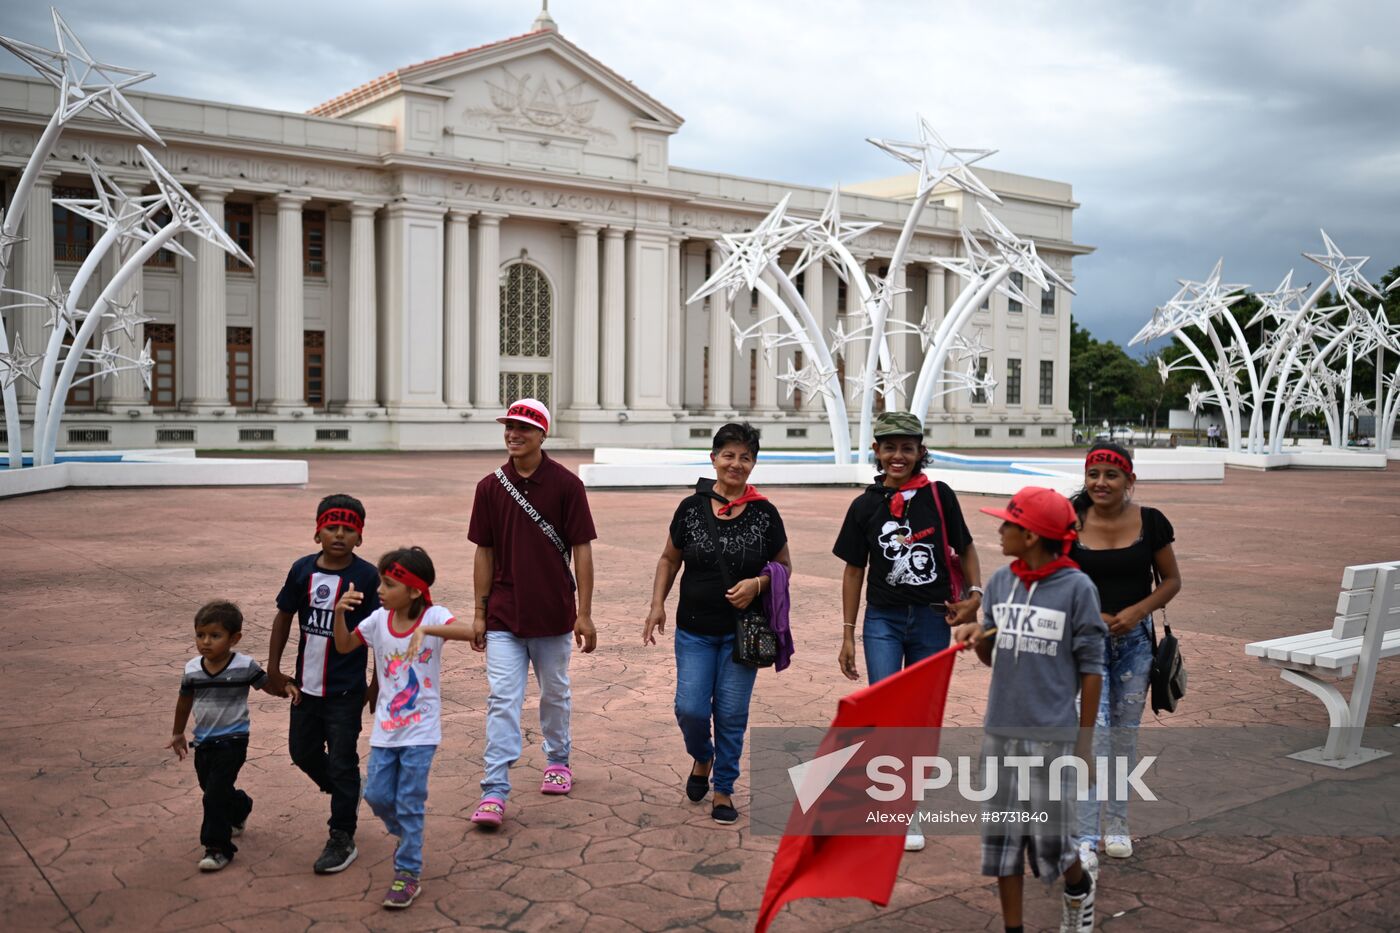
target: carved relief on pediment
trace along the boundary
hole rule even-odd
[[[487,93],[484,105],[464,108],[463,117],[469,124],[498,129],[521,129],[550,132],[595,141],[616,143],[616,134],[594,122],[599,99],[585,80],[553,74],[522,71],[517,73],[502,65],[495,79],[483,80]]]

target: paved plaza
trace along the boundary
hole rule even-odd
[[[317,877],[309,870],[324,841],[328,802],[288,760],[285,701],[254,693],[252,738],[242,783],[257,802],[233,865],[212,876],[197,872],[200,797],[192,766],[165,751],[182,664],[193,654],[192,617],[197,606],[215,596],[237,599],[249,617],[241,648],[265,663],[274,597],[293,558],[312,551],[313,513],[320,496],[343,491],[362,497],[368,511],[364,557],[409,542],[427,547],[439,570],[434,599],[465,614],[472,598],[467,517],[474,483],[503,458],[485,453],[312,455],[309,488],[71,490],[0,502],[0,546],[7,560],[0,642],[0,930],[426,930],[457,926],[514,930],[751,930],[777,840],[714,824],[681,790],[689,766],[672,713],[674,666],[668,636],[655,648],[639,644],[655,562],[680,491],[594,492],[597,653],[573,659],[575,791],[566,799],[537,793],[543,766],[532,685],[525,747],[503,831],[488,836],[467,821],[479,794],[486,690],[481,656],[451,644],[444,663],[444,741],[432,772],[425,839],[424,895],[408,912],[389,915],[378,903],[391,875],[391,841],[362,807],[358,861],[340,875]],[[1175,524],[1185,588],[1170,610],[1191,675],[1191,694],[1170,725],[1306,724],[1326,726],[1322,704],[1243,655],[1244,643],[1330,625],[1343,565],[1400,558],[1400,467],[1384,473],[1229,471],[1224,484],[1139,486],[1138,500],[1162,508]],[[1138,839],[1134,858],[1103,867],[1098,909],[1104,930],[1384,930],[1400,915],[1400,844],[1393,838],[1207,836]],[[826,725],[849,684],[838,673],[840,564],[828,553],[850,489],[773,489],[792,541],[796,657],[789,671],[759,673],[750,725]],[[927,850],[906,856],[888,909],[853,901],[801,901],[784,910],[775,930],[1001,930],[994,883],[980,876],[976,837],[930,837]],[[970,659],[960,659],[949,704],[950,723],[979,724],[988,675]],[[1400,664],[1382,661],[1370,718],[1373,726],[1400,722]],[[987,572],[1002,564],[984,497],[962,496]],[[1057,928],[1059,894],[1028,883],[1027,929]],[[1280,769],[1325,780],[1336,773],[1280,761]],[[1230,783],[1228,775],[1202,775],[1203,785]],[[747,807],[748,783],[741,779],[735,802]]]

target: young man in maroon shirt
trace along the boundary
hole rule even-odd
[[[501,421],[509,461],[477,484],[468,537],[477,547],[474,560],[474,647],[486,652],[489,697],[482,801],[471,819],[489,828],[501,824],[510,790],[509,770],[522,751],[521,712],[531,664],[541,687],[540,716],[546,765],[542,793],[567,794],[574,778],[569,767],[571,694],[568,667],[574,643],[586,654],[596,648],[596,632],[590,616],[593,581],[591,542],[597,536],[581,480],[541,450],[549,427],[549,409],[539,401],[526,398],[511,404]]]

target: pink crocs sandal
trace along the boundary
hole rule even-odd
[[[499,827],[503,822],[505,803],[497,797],[485,797],[481,801],[470,819],[474,823],[478,824],[487,829],[494,829]]]
[[[566,795],[572,790],[573,776],[571,770],[567,765],[555,764],[547,767],[544,772],[541,793],[549,795]]]

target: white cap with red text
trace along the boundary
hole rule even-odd
[[[538,427],[547,434],[549,429],[549,423],[550,417],[548,408],[541,402],[532,398],[526,398],[515,401],[511,404],[504,415],[495,419],[500,423],[506,423],[510,421],[516,421]]]

